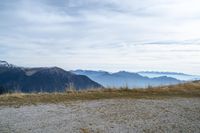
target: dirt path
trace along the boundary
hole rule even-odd
[[[171,99],[156,100],[138,99],[118,99],[104,100],[82,101],[73,102],[65,104],[52,104],[32,106],[24,106],[19,108],[9,107],[0,107],[0,133],[14,132],[15,133],[73,133],[77,133],[81,132],[85,133],[96,132],[116,133],[151,132],[181,132],[190,133],[188,132],[196,133],[200,133],[200,98],[175,98]]]

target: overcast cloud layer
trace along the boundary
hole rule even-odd
[[[200,74],[200,0],[0,0],[0,60],[5,60],[14,64],[25,66],[58,66],[67,70],[74,69],[86,69],[115,71],[119,70],[136,71],[144,70],[165,71],[173,71],[197,74]]]

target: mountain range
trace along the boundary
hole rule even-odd
[[[6,61],[0,61],[0,92],[11,92],[15,91],[24,92],[63,92],[68,89],[71,88],[78,90],[94,88],[112,87],[121,88],[119,87],[140,88],[144,88],[150,86],[154,86],[171,85],[176,84],[187,81],[196,80],[200,79],[200,76],[189,75],[184,73],[164,72],[145,71],[141,72],[133,72],[121,71],[113,73],[108,72],[104,71],[80,70],[67,71],[61,68],[57,67],[39,67],[33,68],[21,67],[7,63]]]
[[[170,72],[162,72],[148,71],[142,71],[140,72],[136,72],[139,74],[143,76],[148,76],[146,77],[152,78],[164,76],[175,78],[179,80],[187,81],[200,80],[200,76],[196,75],[191,75],[182,73]]]
[[[102,85],[105,87],[130,87],[128,88],[142,87],[142,88],[150,86],[154,86],[169,85],[181,83],[183,81],[174,78],[172,77],[163,76],[150,78],[146,76],[143,76],[138,73],[137,73],[122,71],[114,73],[110,73],[105,71],[100,71],[82,70],[74,70],[76,71],[71,71],[76,74],[88,76],[89,78]]]
[[[101,88],[102,86],[94,81],[93,81],[86,76],[82,75],[77,75],[69,71],[66,71],[60,68],[56,67],[48,67],[28,68],[20,67],[10,64],[5,61],[0,61],[0,92],[4,91],[9,92],[17,91],[22,92],[62,92],[69,88],[76,88],[77,90],[93,88]]]

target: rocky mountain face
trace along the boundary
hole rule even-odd
[[[93,81],[86,76],[82,75],[77,75],[75,74],[57,67],[52,67],[32,68],[28,68],[18,67],[10,64],[4,61],[0,61],[0,89],[9,92],[17,91],[22,92],[62,92],[70,88],[74,88],[78,90],[85,89],[95,88],[99,88],[103,86]]]
[[[174,78],[169,77],[165,76],[158,77],[152,78],[146,77],[141,75],[137,73],[134,73],[122,71],[115,73],[110,73],[103,71],[95,71],[79,70],[75,70],[77,71],[72,71],[76,74],[88,76],[88,77],[97,82],[105,87],[126,87],[126,86],[130,88],[139,87],[157,86],[164,85],[170,85],[180,83],[181,81]]]

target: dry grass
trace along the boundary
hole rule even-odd
[[[82,128],[80,129],[81,133],[90,133],[88,129],[86,128]]]
[[[124,98],[141,98],[154,99],[158,98],[158,99],[162,98],[181,97],[200,97],[200,81],[196,81],[196,82],[187,83],[176,85],[167,86],[155,87],[152,88],[150,87],[146,89],[129,89],[125,88],[119,89],[111,88],[95,90],[75,91],[63,93],[33,93],[29,94],[19,93],[8,94],[0,95],[0,106],[15,106],[28,105],[32,105],[40,103],[58,103],[71,101],[78,100],[92,100],[103,99]]]

